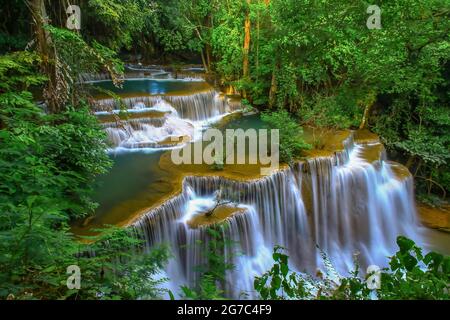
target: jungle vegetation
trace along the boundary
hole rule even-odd
[[[450,111],[449,104],[450,8],[447,0],[376,0],[381,9],[381,29],[367,29],[367,1],[357,0],[82,0],[70,2],[81,7],[81,27],[79,31],[66,29],[68,1],[58,0],[1,0],[0,5],[0,237],[0,297],[11,299],[115,299],[157,298],[168,292],[163,287],[163,280],[143,281],[156,275],[170,257],[166,247],[158,248],[144,256],[136,257],[130,253],[143,245],[126,230],[110,228],[97,239],[76,239],[69,229],[71,221],[93,214],[96,206],[91,197],[92,186],[96,176],[107,171],[111,164],[105,152],[105,136],[89,108],[89,94],[79,80],[82,73],[107,72],[116,84],[120,84],[124,61],[178,65],[183,62],[201,63],[209,74],[219,80],[221,86],[241,94],[250,105],[261,110],[268,124],[289,123],[284,140],[283,155],[287,162],[308,145],[289,139],[300,125],[337,129],[369,129],[379,134],[391,157],[405,164],[415,177],[417,194],[422,201],[436,205],[446,202],[450,191]],[[399,239],[400,252],[391,259],[391,269],[383,274],[389,287],[380,291],[380,298],[448,298],[449,259],[436,254],[423,256],[419,249],[407,239]],[[275,268],[256,280],[255,287],[263,298],[307,298],[315,294],[302,287],[302,278],[287,269],[287,258],[278,247],[274,252]],[[191,298],[220,298],[221,292],[212,279],[222,279],[223,271],[230,267],[216,263],[212,269],[204,269],[201,288],[183,288],[185,296]],[[338,298],[367,298],[367,292],[355,275],[329,294]],[[66,287],[66,267],[75,263],[85,270],[82,290],[71,290]],[[412,277],[421,286],[405,286],[404,277]],[[417,263],[423,263],[428,271],[418,268]],[[282,285],[285,295],[278,295]]]

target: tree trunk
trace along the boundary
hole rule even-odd
[[[368,120],[370,113],[372,105],[371,103],[368,103],[365,108],[363,117],[361,123],[359,127],[359,129],[363,129],[367,126]]]
[[[260,43],[260,31],[261,27],[260,18],[260,13],[258,10],[257,23],[257,36],[256,55],[256,69],[255,67],[256,73],[256,81],[258,84],[259,80],[259,61]]]
[[[208,65],[206,60],[205,57],[204,51],[202,48],[200,51],[202,62],[204,68],[206,73],[210,72],[209,71]]]
[[[278,67],[276,64],[272,73],[272,77],[270,89],[269,94],[269,108],[271,108],[272,109],[275,104],[277,88],[277,82],[276,75],[278,68]]]
[[[243,77],[244,79],[249,77],[249,56],[251,37],[251,27],[250,12],[250,8],[248,8],[246,12],[245,18],[244,29],[244,34],[243,55]],[[246,90],[245,89],[243,93],[245,99],[247,96]],[[247,3],[250,7],[251,1],[251,0],[247,0]]]
[[[50,112],[55,113],[59,112],[67,98],[67,87],[63,78],[58,75],[56,54],[52,45],[50,34],[44,29],[48,22],[44,0],[33,0],[28,2],[34,22],[34,30],[36,39],[37,49],[41,59],[41,69],[43,73],[48,78],[46,86],[44,89],[44,98]]]
[[[206,46],[206,60],[208,73],[211,69],[211,59],[212,61],[211,54],[211,47],[209,43],[207,43]]]
[[[251,36],[251,28],[250,13],[248,12],[246,13],[244,31],[245,32],[243,50],[243,76],[244,78],[249,76],[249,55]],[[250,3],[250,0],[248,0],[248,3]]]
[[[269,92],[269,108],[272,109],[275,104],[277,88],[277,83],[276,74],[279,68],[278,63],[275,63],[274,68],[272,74],[271,84]],[[267,8],[270,4],[270,0],[264,0],[264,2]],[[271,20],[269,17],[269,27],[271,30]]]

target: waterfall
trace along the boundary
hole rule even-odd
[[[126,98],[122,98],[121,103],[125,104],[130,119],[115,121],[107,118],[113,115],[119,116],[121,112],[118,101],[111,99],[101,99],[96,101],[98,111],[94,112],[100,119],[105,118],[108,119],[102,124],[108,136],[109,141],[114,150],[150,148],[168,148],[177,146],[180,140],[193,141],[200,136],[201,128],[208,122],[241,108],[240,103],[226,97],[213,90],[183,96],[150,96]]]
[[[184,70],[174,72],[170,70],[165,70],[160,67],[156,66],[145,68],[134,66],[126,65],[126,72],[122,76],[122,80],[145,79],[162,79],[166,80],[175,79],[191,82],[195,81],[204,82],[205,80],[204,72],[200,69],[195,68],[187,69],[182,69]],[[111,81],[111,75],[107,73],[84,73],[79,76],[79,83],[95,83],[105,81]]]
[[[225,218],[224,223],[229,227],[222,230],[226,238],[236,242],[236,246],[225,251],[225,256],[231,256],[231,250],[243,253],[233,258],[235,269],[228,272],[225,290],[230,297],[256,297],[253,287],[253,278],[272,267],[272,249],[276,245],[284,246],[291,259],[291,267],[297,271],[315,274],[317,269],[323,268],[319,250],[325,252],[339,273],[344,274],[352,270],[355,253],[363,271],[369,264],[386,265],[388,256],[395,252],[395,240],[398,235],[404,235],[421,243],[416,231],[416,216],[411,175],[397,175],[396,164],[386,161],[382,145],[378,142],[357,142],[352,136],[345,141],[343,150],[329,156],[315,157],[255,181],[241,182],[228,180],[220,177],[185,177],[181,194],[145,214],[132,225],[145,241],[147,248],[159,243],[170,243],[174,256],[170,261],[166,271],[173,289],[185,284],[192,285],[198,281],[196,267],[204,262],[203,249],[197,242],[207,243],[209,239],[205,226],[192,229],[186,222],[201,211],[214,206],[214,195],[217,190],[223,190],[224,197],[234,200],[240,212]]]
[[[206,120],[210,118],[218,116],[227,112],[233,111],[231,107],[236,108],[236,106],[227,103],[227,100],[215,90],[208,90],[208,91],[196,93],[188,95],[176,96],[172,96],[168,95],[164,96],[143,96],[122,98],[120,102],[114,99],[100,99],[95,101],[98,111],[111,110],[120,111],[120,103],[126,106],[127,110],[132,112],[138,109],[146,108],[148,109],[154,107],[163,101],[171,105],[178,113],[181,118],[196,121]]]

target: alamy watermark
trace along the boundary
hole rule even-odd
[[[368,289],[373,290],[377,290],[381,288],[381,269],[379,266],[375,265],[369,265],[366,272],[368,276],[366,280],[366,284]]]
[[[173,149],[171,155],[172,162],[176,165],[187,164],[227,165],[238,164],[261,165],[261,175],[268,175],[275,170],[279,168],[279,129],[274,129],[270,130],[264,129],[250,129],[246,130],[240,129],[225,129],[225,137],[221,130],[210,128],[203,132],[201,141],[191,144],[186,144],[183,148]],[[172,142],[181,142],[178,138],[174,137]],[[206,146],[202,142],[210,142]],[[268,141],[270,135],[270,142]],[[183,140],[182,142],[188,142]]]
[[[77,5],[69,5],[66,10],[68,17],[66,21],[66,27],[70,30],[81,30],[81,8]],[[367,20],[366,25],[369,30],[375,29],[382,29],[381,22],[381,8],[377,5],[369,5],[366,11],[370,15]]]
[[[375,5],[370,5],[367,9],[367,14],[371,14],[367,20],[366,24],[368,29],[372,30],[373,29],[380,29],[382,28],[381,23],[381,10],[379,6]]]
[[[81,271],[79,266],[75,265],[70,265],[69,267],[68,265],[66,272],[69,276],[66,282],[67,288],[71,290],[75,289],[79,290],[81,287]]]
[[[69,5],[66,10],[66,13],[69,15],[66,21],[66,27],[70,30],[80,30],[81,28],[81,10],[79,6],[75,5]]]

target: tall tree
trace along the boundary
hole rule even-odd
[[[244,79],[249,77],[249,53],[250,49],[251,33],[251,25],[250,12],[251,0],[246,0],[247,4],[247,9],[245,14],[244,31],[243,55],[243,75]]]
[[[42,73],[47,76],[47,80],[44,91],[44,99],[50,111],[54,113],[60,112],[68,98],[68,88],[64,77],[61,72],[57,54],[52,46],[51,36],[46,28],[49,24],[45,2],[44,0],[31,0],[27,2],[33,18],[34,31],[37,50],[40,56]]]

